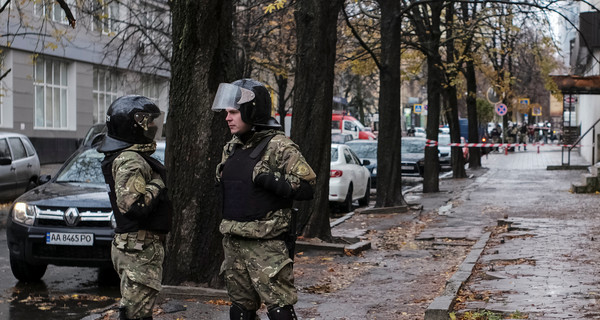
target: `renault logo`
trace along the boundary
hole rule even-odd
[[[64,219],[66,222],[68,226],[74,226],[78,220],[79,216],[79,212],[78,212],[77,208],[70,208],[66,210],[64,214]]]

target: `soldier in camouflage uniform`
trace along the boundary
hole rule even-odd
[[[263,302],[267,307],[269,320],[297,319],[293,306],[297,301],[297,293],[294,285],[292,252],[289,234],[293,228],[292,205],[293,200],[311,200],[316,176],[300,152],[298,146],[285,136],[276,120],[270,116],[271,104],[269,92],[262,83],[249,79],[242,79],[229,84],[220,84],[212,110],[227,110],[226,120],[233,137],[224,147],[222,159],[216,170],[216,177],[222,187],[223,195],[223,218],[219,231],[224,235],[223,242],[225,257],[221,269],[232,305],[230,311],[230,319],[258,319],[256,313]]]
[[[170,230],[172,209],[171,204],[166,195],[166,170],[160,162],[150,156],[156,149],[155,135],[159,128],[154,120],[162,114],[159,109],[150,99],[140,96],[124,96],[115,100],[108,109],[106,122],[107,134],[97,150],[106,154],[102,166],[116,225],[111,254],[113,264],[121,280],[120,286],[122,298],[120,302],[120,319],[152,319],[152,309],[161,287],[165,236]]]

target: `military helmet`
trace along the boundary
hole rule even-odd
[[[282,128],[279,124],[271,115],[271,98],[269,92],[263,83],[252,79],[240,79],[229,84],[225,83],[221,83],[218,90],[213,103],[212,109],[216,111],[230,108],[234,108],[239,110],[243,121],[254,126],[272,128]]]
[[[152,143],[159,128],[162,123],[154,123],[155,119],[161,116],[161,112],[154,102],[147,97],[136,95],[126,95],[118,98],[112,103],[107,111],[106,118],[107,134],[98,149],[99,152],[109,152],[124,149],[135,144],[145,144]]]

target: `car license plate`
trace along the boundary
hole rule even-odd
[[[414,167],[410,166],[401,166],[401,170],[414,170]]]
[[[46,243],[54,245],[64,245],[87,246],[93,246],[94,240],[94,234],[90,233],[65,233],[48,232],[46,235]]]

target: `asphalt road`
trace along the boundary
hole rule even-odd
[[[49,265],[45,275],[40,283],[23,283],[16,280],[11,272],[5,225],[9,204],[1,204],[0,209],[0,275],[0,319],[13,320],[20,320],[43,319],[49,320],[58,319],[64,320],[79,319],[89,314],[91,310],[104,308],[114,303],[119,296],[118,282],[106,283],[99,281],[99,270],[94,268],[60,267]]]

